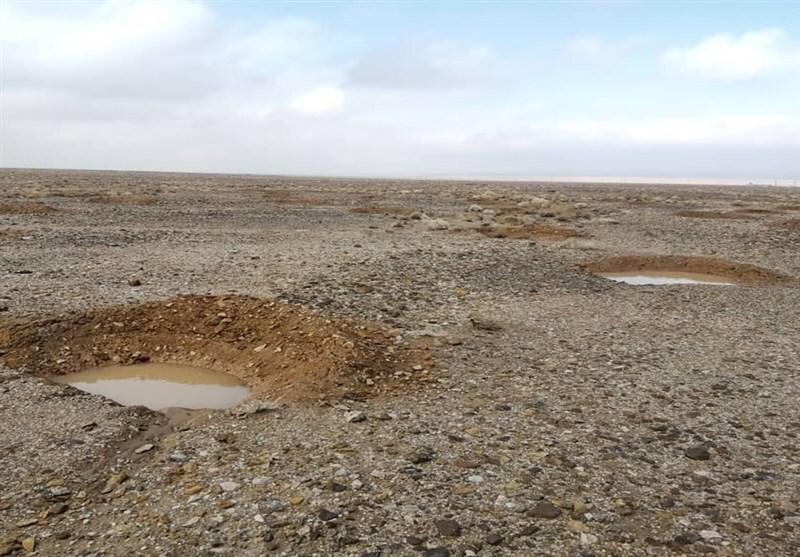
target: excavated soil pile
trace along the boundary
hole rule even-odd
[[[25,202],[17,203],[0,204],[0,214],[13,215],[38,215],[58,212],[58,209],[41,203]]]
[[[558,226],[545,223],[531,223],[518,226],[503,226],[481,227],[472,229],[483,235],[494,238],[523,239],[536,239],[559,240],[570,238],[586,237],[586,234],[576,229],[564,226]]]
[[[775,221],[768,224],[771,227],[778,228],[782,228],[788,230],[795,230],[800,231],[800,218],[796,218],[792,219],[787,219],[779,221]]]
[[[187,364],[229,373],[244,381],[252,390],[253,396],[279,400],[313,400],[329,397],[364,395],[386,390],[388,381],[401,369],[412,369],[406,362],[409,350],[397,345],[387,334],[350,321],[332,321],[310,310],[277,301],[267,301],[240,296],[222,297],[191,295],[166,301],[100,309],[51,317],[9,319],[0,323],[0,362],[11,368],[26,369],[39,375],[61,375],[92,367],[120,363],[124,364],[148,361]]]
[[[781,211],[759,208],[746,208],[727,211],[699,210],[686,210],[675,212],[674,215],[682,217],[712,219],[733,219],[742,220],[753,219],[762,216],[781,214]]]
[[[417,210],[405,207],[387,206],[371,206],[367,207],[357,207],[350,210],[351,213],[360,214],[383,215],[388,216],[409,216],[417,212]]]
[[[263,196],[269,203],[302,206],[317,206],[326,205],[327,203],[324,199],[317,197],[310,197],[303,192],[288,190],[272,190],[263,192]]]
[[[159,199],[153,196],[131,195],[101,195],[88,198],[88,202],[112,205],[155,205]]]
[[[594,273],[604,273],[646,271],[673,271],[713,275],[723,277],[742,285],[755,285],[764,286],[769,285],[796,284],[797,280],[785,275],[757,266],[720,259],[704,257],[676,256],[623,256],[603,259],[581,266],[585,270]]]

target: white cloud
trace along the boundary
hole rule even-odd
[[[675,48],[667,50],[663,55],[664,62],[673,67],[704,77],[718,79],[751,79],[769,75],[781,70],[800,67],[800,43],[791,40],[783,29],[769,28],[745,33],[738,36],[731,34],[721,34],[715,35],[690,48]]]
[[[501,62],[489,49],[430,36],[364,52],[366,38],[343,37],[323,24],[298,18],[225,20],[214,3],[115,1],[95,3],[0,2],[2,89],[0,140],[1,165],[312,174],[430,174],[625,173],[633,152],[654,170],[667,172],[687,160],[686,172],[716,165],[736,174],[759,168],[784,174],[799,173],[800,123],[788,116],[736,117],[736,107],[719,117],[642,119],[589,118],[606,107],[602,94],[582,86],[583,97],[565,107],[559,96],[571,83],[551,85],[545,62],[531,71],[530,59],[503,62],[502,74],[513,78],[496,87]],[[574,45],[586,55],[609,56],[619,51],[620,44],[596,39]],[[785,104],[774,112],[793,114]]]
[[[800,133],[800,119],[783,115],[750,117],[746,116],[715,116],[691,118],[655,118],[608,120],[571,120],[557,123],[553,132],[565,138],[578,141],[599,142],[608,141],[632,144],[724,144],[769,145],[791,144],[797,141]]]
[[[323,115],[338,112],[344,106],[345,98],[344,92],[339,87],[327,85],[317,87],[310,91],[293,99],[289,106],[297,112],[312,115]]]
[[[55,88],[99,96],[121,95],[153,98],[166,97],[192,97],[214,87],[217,81],[207,46],[213,18],[211,12],[201,4],[183,1],[162,2],[109,2],[93,5],[88,9],[59,13],[55,16],[26,9],[24,4],[5,3],[3,11],[3,56],[2,75],[5,87]]]
[[[373,50],[360,59],[349,71],[349,83],[366,87],[429,90],[467,88],[485,85],[492,77],[496,62],[489,49],[484,47],[467,46],[455,41],[420,39],[406,42],[389,47]]]
[[[617,58],[643,42],[641,38],[635,37],[619,40],[611,40],[606,38],[595,36],[584,36],[573,39],[567,43],[567,51],[576,56],[582,58],[592,61],[605,60],[611,60]]]

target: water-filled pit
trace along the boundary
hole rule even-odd
[[[690,285],[694,284],[724,286],[768,286],[797,284],[796,280],[779,272],[749,264],[717,258],[698,256],[648,255],[637,256],[627,256],[609,257],[581,265],[580,268],[602,278],[634,285]]]
[[[222,409],[232,407],[247,397],[250,392],[249,388],[237,378],[227,374],[197,367],[175,364],[146,363],[131,365],[119,365],[93,368],[78,372],[51,378],[56,382],[69,385],[89,393],[103,396],[124,405],[142,405],[154,410],[162,410],[170,407],[193,409]]]
[[[697,284],[727,286],[731,286],[736,285],[736,282],[728,278],[718,275],[711,274],[679,271],[671,271],[663,270],[657,271],[637,270],[639,271],[615,272],[605,272],[597,273],[597,275],[616,282],[620,282],[633,285],[678,285]]]

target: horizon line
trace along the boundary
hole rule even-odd
[[[91,172],[147,173],[246,176],[342,180],[347,179],[372,180],[456,181],[529,182],[562,183],[588,183],[630,185],[640,184],[647,185],[699,185],[781,187],[797,187],[800,183],[800,178],[776,178],[754,177],[731,178],[678,176],[669,177],[659,176],[640,176],[626,175],[622,176],[550,175],[504,174],[467,174],[451,173],[410,174],[307,174],[228,171],[168,170],[96,168],[30,167],[0,166],[0,170]]]

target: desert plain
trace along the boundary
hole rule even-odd
[[[800,189],[775,187],[295,178],[267,176],[2,169],[0,184],[0,555],[87,556],[524,556],[799,555],[800,540]],[[250,387],[251,397],[228,410],[152,410],[118,403],[51,380],[86,368],[146,361],[189,364],[234,375]],[[643,270],[711,273],[731,281],[731,285],[634,286],[609,280],[594,273]]]

